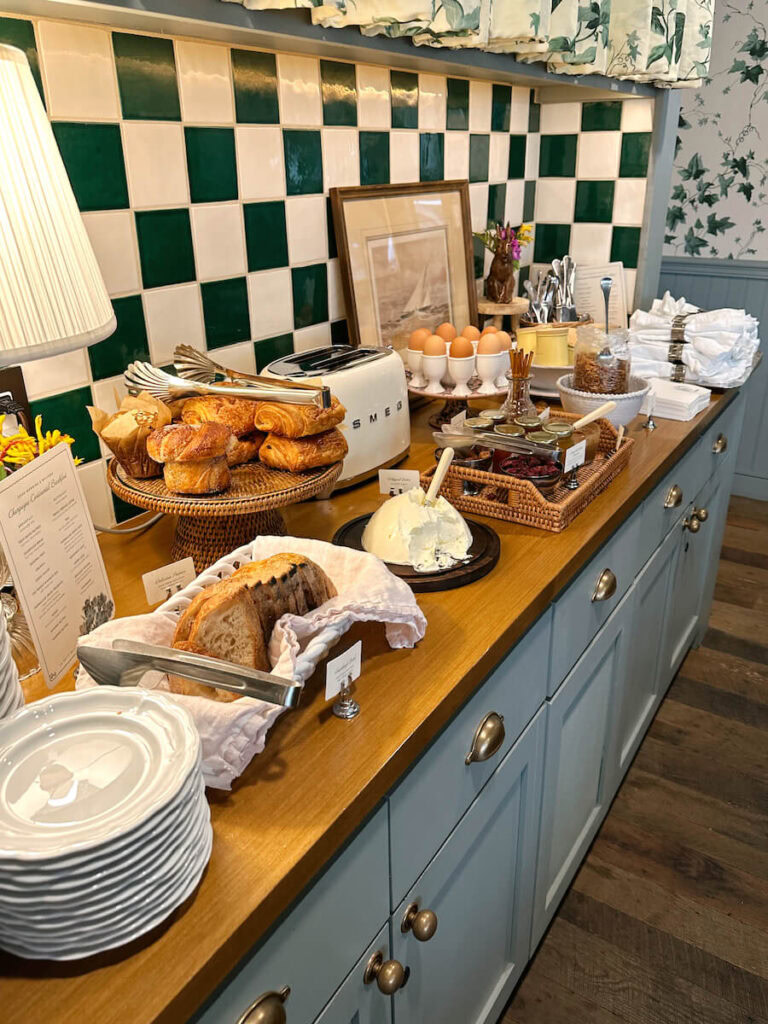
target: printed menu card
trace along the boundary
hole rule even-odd
[[[8,475],[0,484],[0,541],[11,571],[18,598],[28,622],[45,680],[51,688],[65,675],[75,661],[77,638],[113,616],[114,605],[105,568],[69,446],[61,444]]]

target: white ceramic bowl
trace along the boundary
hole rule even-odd
[[[564,410],[571,413],[584,415],[608,401],[616,401],[616,408],[604,417],[617,427],[628,424],[639,412],[644,399],[650,388],[650,384],[641,378],[630,377],[629,381],[630,391],[624,394],[593,394],[577,390],[571,387],[573,374],[561,376],[557,381],[557,387]]]

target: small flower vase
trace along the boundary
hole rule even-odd
[[[485,283],[485,296],[492,302],[499,304],[509,304],[516,295],[516,263],[508,246],[500,246],[495,253]]]

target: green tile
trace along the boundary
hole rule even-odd
[[[539,177],[575,177],[576,159],[577,135],[572,135],[541,135],[540,140]]]
[[[326,213],[329,259],[337,258],[338,253],[332,207],[330,197],[326,197]]]
[[[619,177],[643,177],[647,176],[651,142],[651,133],[640,132],[636,133],[623,133],[622,138],[621,153]]]
[[[283,129],[283,136],[287,192],[290,195],[323,192],[323,173],[321,135],[320,130],[293,130]]]
[[[597,102],[584,102],[582,106],[581,131],[620,131],[621,123],[622,101],[599,101]]]
[[[360,185],[387,184],[390,179],[389,131],[359,131],[360,172]]]
[[[473,249],[473,255],[474,275],[475,279],[483,278],[484,274],[484,261],[485,247],[478,239],[473,237],[472,241]]]
[[[532,222],[534,218],[535,212],[536,180],[525,181],[524,187],[523,216],[523,222]]]
[[[146,289],[194,280],[196,276],[193,247],[188,208],[135,212],[143,284]]]
[[[336,321],[332,321],[330,326],[331,336],[331,341],[332,345],[345,345],[349,344],[349,332],[347,320],[345,318]]]
[[[357,125],[357,104],[356,73],[355,64],[324,60],[320,60],[323,112],[323,124],[328,125]]]
[[[508,168],[508,179],[521,179],[525,177],[526,150],[527,140],[526,135],[510,135],[510,142]]]
[[[117,524],[125,522],[142,514],[145,510],[139,507],[133,505],[125,501],[111,491],[111,496]]]
[[[444,179],[444,133],[439,132],[435,133],[421,133],[420,138],[420,181],[438,181]]]
[[[234,86],[236,122],[243,123],[279,124],[279,114],[277,84],[276,59],[273,53],[234,49],[231,52],[233,82]]]
[[[570,224],[544,224],[536,223],[535,228],[534,251],[534,263],[548,263],[555,258],[560,258],[568,252],[570,244]]]
[[[510,124],[510,112],[512,91],[510,86],[499,84],[494,84],[492,90],[492,108],[491,127],[492,131],[503,132],[508,132]]]
[[[247,282],[245,276],[231,279],[202,283],[201,290],[206,339],[208,350],[247,340],[251,337],[247,288]]]
[[[448,130],[468,130],[469,122],[469,80],[447,78],[447,115],[446,126]]]
[[[184,127],[191,200],[194,204],[238,199],[238,192],[234,129],[227,127]]]
[[[52,128],[80,210],[85,211],[127,208],[129,203],[124,160],[119,126],[112,124],[86,124],[66,122],[53,122]]]
[[[504,223],[505,206],[506,198],[506,183],[500,183],[489,185],[488,209],[487,218],[489,223],[495,224]]]
[[[293,333],[288,333],[270,338],[259,340],[254,343],[257,371],[260,372],[273,360],[284,357],[293,353]]]
[[[534,98],[535,94],[535,89],[530,90],[529,106],[528,129],[528,133],[538,133],[540,130],[540,104],[536,102]]]
[[[135,360],[150,361],[150,357],[142,302],[139,294],[111,300],[117,320],[116,330],[111,336],[87,349],[93,379],[98,380],[121,375],[129,363]]]
[[[469,166],[469,182],[479,182],[488,180],[489,172],[489,148],[490,136],[486,134],[471,134],[470,139]]]
[[[581,180],[577,181],[574,222],[611,223],[613,215],[614,182],[606,180]]]
[[[321,263],[308,266],[292,268],[293,303],[294,313],[294,328],[298,329],[328,320],[327,263]]]
[[[94,405],[90,387],[87,386],[49,397],[36,400],[30,403],[32,417],[42,415],[42,426],[44,431],[57,429],[72,436],[75,440],[72,449],[73,456],[81,458],[86,462],[102,458],[98,439],[92,428],[90,417],[87,410],[87,405]]]
[[[418,129],[418,75],[414,73],[391,70],[390,75],[391,107],[391,128],[396,129]]]
[[[29,20],[16,18],[0,17],[0,43],[7,44],[21,49],[27,57],[32,74],[44,103],[45,101],[39,65],[39,58],[36,45],[33,24]]]
[[[610,257],[611,261],[622,261],[625,268],[637,268],[638,260],[641,228],[637,227],[620,227],[614,226],[612,235],[611,252]]]
[[[257,203],[243,204],[248,265],[249,272],[287,266],[289,261],[287,243],[285,211],[284,200],[276,200]]]
[[[518,296],[522,297],[526,297],[526,294],[524,285],[526,281],[530,279],[531,268],[528,266],[523,267],[521,266],[518,271]]]
[[[132,34],[113,32],[112,37],[123,116],[127,119],[161,120],[180,121],[181,117],[173,44],[172,39]]]

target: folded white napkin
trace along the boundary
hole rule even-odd
[[[709,389],[690,384],[678,383],[657,379],[651,382],[651,388],[644,400],[640,412],[644,414],[651,412],[657,417],[683,421],[690,420],[709,404],[711,394]]]
[[[170,645],[180,613],[200,589],[233,572],[236,564],[266,558],[281,551],[304,554],[323,568],[335,585],[339,595],[305,616],[285,615],[276,624],[268,650],[273,673],[283,678],[305,682],[334,643],[357,621],[377,621],[385,623],[388,643],[393,648],[413,647],[425,634],[427,621],[408,586],[392,574],[376,556],[312,539],[288,537],[260,537],[217,562],[188,586],[152,613],[110,621],[83,638],[83,642],[108,647],[115,638],[140,640],[151,644]],[[208,786],[230,790],[233,779],[240,775],[254,755],[263,751],[268,730],[285,708],[248,698],[225,702],[169,693],[167,697],[182,704],[192,715],[202,740],[204,778]],[[167,675],[148,671],[140,685],[149,689],[168,690]],[[80,690],[97,684],[80,665],[75,684]]]

